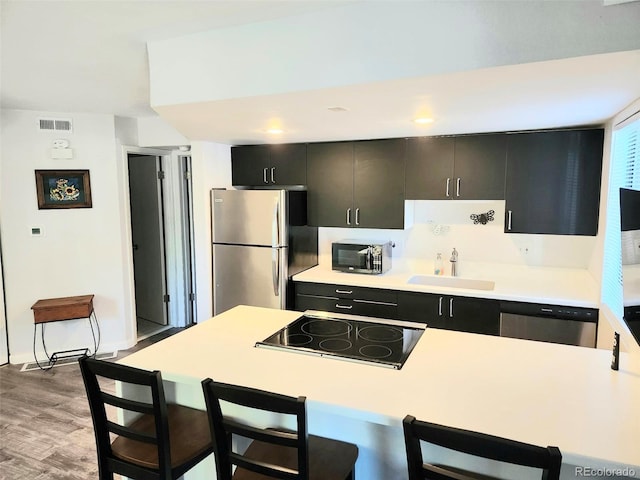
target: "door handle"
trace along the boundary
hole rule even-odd
[[[351,225],[351,208],[348,208],[346,212],[346,221],[347,225]]]
[[[359,217],[359,213],[360,209],[358,208],[356,208],[355,215],[355,223],[356,225],[360,225]]]
[[[456,189],[456,196],[459,197],[460,197],[460,191],[461,181],[461,177],[457,178]]]
[[[449,197],[450,195],[450,183],[451,179],[449,178],[447,178],[446,185],[446,197]]]
[[[267,174],[268,168],[265,167],[263,170],[263,181],[266,185],[268,182]]]
[[[335,292],[339,294],[347,294],[349,295],[353,293],[352,291],[340,290],[336,289]]]
[[[442,316],[442,309],[443,297],[440,297],[439,300],[439,310],[438,312],[439,316]]]
[[[509,232],[512,228],[512,211],[510,210],[508,212],[508,216],[507,229]]]
[[[271,170],[271,183],[275,183],[275,167],[272,167]]]
[[[336,308],[344,309],[348,309],[349,310],[353,308],[353,306],[352,305],[344,306],[346,305],[335,304]]]
[[[272,278],[274,293],[275,297],[279,296],[279,248],[272,248]]]
[[[453,300],[455,299],[451,298],[449,302],[449,317],[452,318],[453,318]]]

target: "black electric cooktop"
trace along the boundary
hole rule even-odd
[[[261,342],[257,342],[255,346],[323,356],[344,360],[366,363],[398,369],[402,367],[424,331],[427,325],[366,317],[311,311],[306,311],[303,315]]]

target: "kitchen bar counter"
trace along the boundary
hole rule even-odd
[[[468,262],[459,278],[466,278],[495,281],[494,290],[482,290],[421,285],[408,283],[410,276],[418,274],[430,274],[430,272],[416,271],[401,267],[394,267],[384,274],[376,275],[358,274],[332,271],[330,265],[319,265],[294,276],[293,281],[320,283],[327,283],[367,287],[473,297],[591,308],[599,308],[599,294],[597,284],[587,270],[574,268],[544,267],[534,267],[517,265],[472,263]]]
[[[401,370],[254,347],[255,341],[261,341],[299,316],[299,312],[240,306],[121,359],[121,363],[147,369],[159,369],[168,385],[168,397],[204,409],[200,383],[206,377],[294,396],[307,396],[310,432],[354,442],[361,445],[356,477],[371,480],[406,479],[401,420],[407,413],[428,421],[470,429],[541,445],[557,445],[563,453],[564,471],[572,474],[562,478],[574,478],[572,465],[596,468],[632,467],[640,479],[640,365],[630,365],[631,357],[622,354],[619,371],[610,370],[610,351],[432,329],[426,330]],[[214,464],[207,463],[185,479],[209,478]]]

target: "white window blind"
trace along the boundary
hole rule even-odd
[[[619,188],[626,188],[640,189],[640,112],[638,112],[617,127],[613,133],[611,166],[608,192],[606,225],[604,251],[604,263],[602,289],[602,300],[619,318],[623,317],[622,260]]]

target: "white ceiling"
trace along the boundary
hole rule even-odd
[[[190,140],[207,140],[231,144],[331,140],[480,132],[569,126],[602,123],[640,96],[640,50],[556,60],[317,90],[180,105],[157,107],[157,111]],[[149,80],[146,41],[168,39],[187,34],[335,8],[358,1],[282,1],[153,1],[53,1],[1,0],[1,107],[6,108],[58,112],[106,113],[129,117],[145,117],[158,115],[149,105]],[[409,121],[420,103],[424,103],[425,91],[429,92],[430,109],[437,122],[419,129]],[[264,132],[264,117],[275,112],[288,131],[275,139]],[[346,112],[331,112],[326,107],[338,105],[346,107]]]

